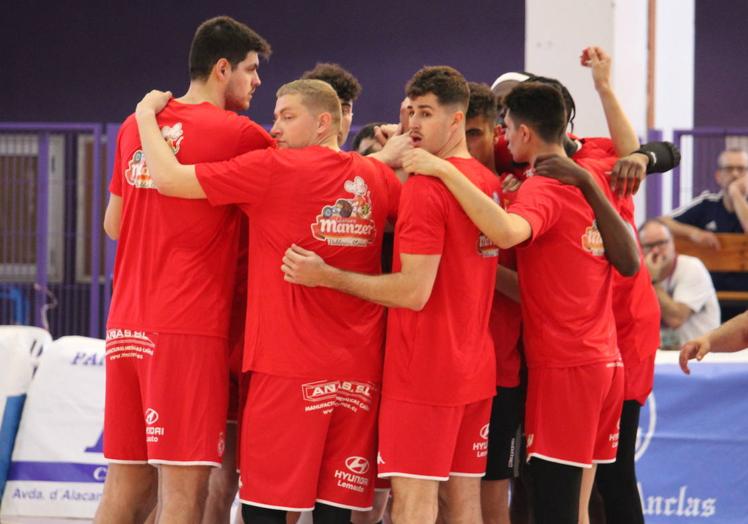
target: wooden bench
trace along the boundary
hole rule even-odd
[[[690,255],[699,258],[710,272],[735,272],[748,273],[748,234],[728,233],[716,233],[721,246],[719,250],[697,245],[688,239],[675,238],[676,251],[680,254]],[[717,296],[720,302],[748,302],[748,289],[739,291],[718,291]]]

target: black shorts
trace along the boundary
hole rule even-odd
[[[524,396],[522,387],[508,388],[499,387],[493,401],[490,423],[488,453],[486,473],[482,480],[498,480],[509,479],[517,476],[519,461],[519,445],[521,440],[519,437],[520,423],[524,406]]]

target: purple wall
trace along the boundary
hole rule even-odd
[[[406,80],[422,65],[447,64],[457,67],[471,80],[490,82],[501,72],[522,69],[524,62],[524,0],[464,0],[460,2],[403,1],[355,2],[320,0],[302,2],[289,0],[225,0],[193,6],[190,2],[136,1],[111,5],[105,2],[53,2],[34,0],[15,3],[0,19],[0,67],[0,121],[121,121],[150,88],[170,89],[178,95],[187,87],[187,51],[197,24],[215,14],[228,14],[246,22],[269,40],[274,49],[270,62],[262,64],[260,72],[263,83],[249,113],[258,123],[271,122],[275,89],[313,66],[316,61],[336,61],[353,72],[365,88],[355,108],[355,124],[395,118]]]
[[[748,64],[746,60],[748,53],[748,38],[745,25],[748,21],[748,2],[728,0],[695,1],[695,63],[694,126],[748,126]]]

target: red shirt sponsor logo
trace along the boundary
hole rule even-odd
[[[344,184],[344,189],[355,196],[348,199],[344,198],[338,199],[334,204],[324,206],[311,227],[313,237],[326,242],[330,245],[356,247],[365,247],[373,243],[376,237],[376,229],[372,214],[372,205],[370,192],[363,178],[357,176],[352,180],[347,180]]]

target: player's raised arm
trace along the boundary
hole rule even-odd
[[[404,155],[403,166],[406,171],[439,178],[454,196],[470,219],[490,240],[504,250],[531,238],[531,225],[522,217],[507,212],[471,182],[452,164],[422,149],[415,148],[409,151]]]
[[[155,183],[159,193],[168,196],[194,199],[207,198],[197,179],[193,165],[181,165],[163,138],[156,119],[156,114],[164,108],[171,97],[171,93],[154,90],[145,96],[137,106],[135,114],[142,146],[150,175]]]

